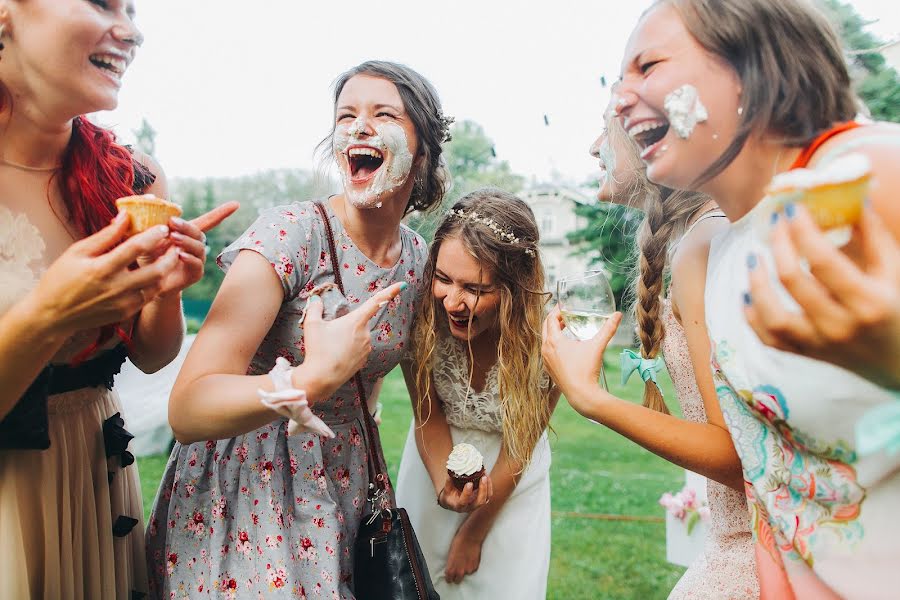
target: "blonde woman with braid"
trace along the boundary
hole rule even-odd
[[[710,349],[703,318],[703,292],[709,241],[728,224],[715,204],[704,194],[678,192],[649,183],[635,147],[617,119],[608,118],[607,131],[596,142],[591,153],[599,157],[605,174],[598,199],[637,207],[647,215],[638,233],[639,274],[635,283],[636,313],[641,344],[640,354],[627,350],[622,363],[645,378],[644,407],[614,397],[597,385],[600,360],[618,321],[586,343],[563,338],[557,310],[546,321],[543,353],[547,368],[574,408],[583,415],[614,430],[669,461],[708,477],[707,493],[710,511],[710,529],[702,552],[671,592],[669,599],[707,598],[712,599],[755,598],[759,596],[748,516],[739,462],[719,408],[709,363]],[[670,415],[654,378],[661,367],[660,351],[675,387],[684,420]],[[663,283],[669,273],[672,279],[667,291]]]
[[[487,598],[545,599],[550,551],[550,449],[545,431],[559,396],[543,370],[540,355],[540,331],[545,303],[543,270],[537,248],[538,230],[532,211],[521,199],[497,189],[480,189],[459,200],[437,229],[426,266],[425,281],[430,283],[430,293],[422,302],[416,319],[414,361],[404,369],[414,408],[414,418],[400,464],[397,491],[398,504],[407,509],[441,599]],[[454,444],[469,443],[482,454],[487,475],[458,489],[448,475],[448,457]]]

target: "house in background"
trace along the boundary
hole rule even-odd
[[[586,219],[576,214],[575,207],[580,204],[589,204],[597,201],[594,198],[576,189],[560,185],[550,184],[538,184],[525,189],[517,195],[532,208],[536,218],[541,238],[540,243],[540,251],[545,270],[545,290],[555,295],[550,307],[555,303],[556,283],[560,278],[581,273],[590,269],[597,269],[600,265],[590,263],[590,256],[576,253],[577,248],[570,243],[567,235],[587,225]],[[612,343],[621,346],[634,346],[635,324],[632,310],[624,310],[623,320],[618,329]],[[614,359],[611,354],[606,357],[607,362]]]
[[[555,293],[556,283],[559,278],[584,272],[590,268],[588,256],[575,254],[576,249],[568,240],[567,235],[586,226],[586,220],[575,213],[575,205],[591,203],[595,200],[578,190],[553,184],[538,184],[524,190],[518,194],[532,209],[535,215],[541,236],[540,249],[545,270],[546,290]]]

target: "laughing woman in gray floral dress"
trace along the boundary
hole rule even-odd
[[[337,264],[332,264],[325,225],[312,202],[299,202],[263,211],[258,220],[218,258],[227,275],[208,318],[191,348],[170,399],[170,421],[180,443],[174,447],[154,505],[146,537],[153,597],[294,598],[353,599],[352,549],[365,505],[367,475],[362,406],[352,375],[360,369],[367,395],[376,381],[397,365],[408,344],[427,251],[423,239],[399,222],[406,213],[439,205],[447,182],[440,155],[447,128],[434,90],[426,80],[406,66],[369,61],[340,76],[335,89],[335,125],[331,136],[334,157],[343,176],[344,192],[323,203],[336,242]],[[290,377],[294,387],[305,390],[312,412],[333,430],[335,438],[305,432],[288,436],[288,421],[260,403],[256,390],[273,391],[269,373],[280,356],[295,366]],[[334,280],[335,269],[340,269],[351,313],[332,322],[321,321],[321,303],[313,303],[302,327],[297,324],[313,288]]]

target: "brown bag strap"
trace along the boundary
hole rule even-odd
[[[367,397],[360,374],[358,371],[354,376],[354,381],[360,397],[366,430],[369,479],[370,481],[369,496],[370,500],[379,492],[385,495],[390,487],[390,481],[380,441],[378,429],[373,417],[368,410]],[[338,261],[334,235],[324,203],[316,201],[314,205],[324,224],[328,243],[331,263],[335,282],[342,294],[346,296],[340,271],[340,265]]]

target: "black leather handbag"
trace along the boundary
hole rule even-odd
[[[365,418],[369,475],[368,501],[372,510],[363,519],[358,531],[354,552],[354,593],[357,600],[439,600],[439,595],[434,588],[420,547],[405,509],[393,506],[390,483],[376,426],[368,408],[361,378],[357,374],[356,381]]]
[[[390,479],[386,468],[377,427],[367,407],[367,397],[361,377],[357,372],[354,379],[360,397],[366,432],[367,462],[369,475],[368,498],[371,510],[363,519],[358,531],[354,552],[354,593],[357,600],[439,600],[439,594],[435,591],[422,553],[405,509],[393,507]],[[344,291],[332,230],[324,205],[316,201],[315,206],[325,226],[335,283],[343,295]]]

